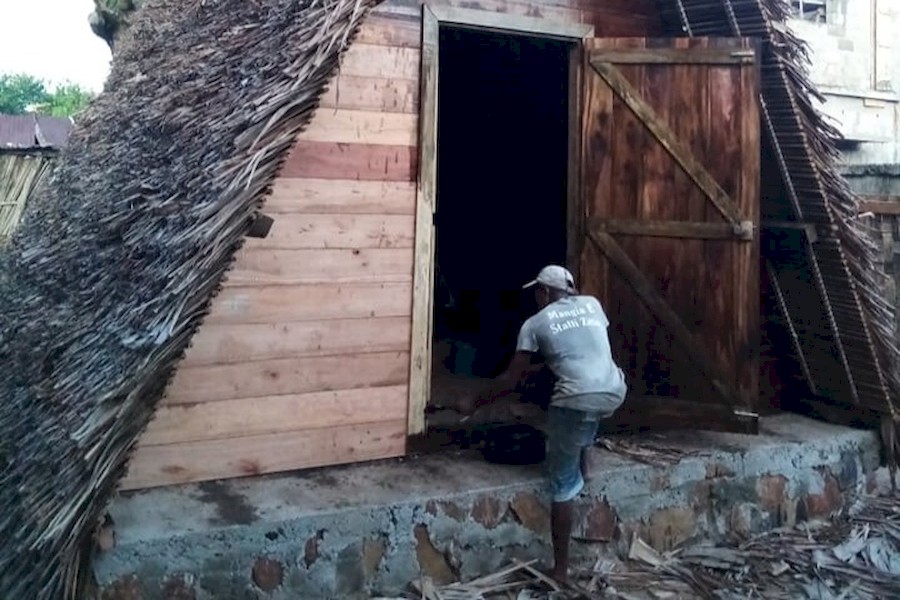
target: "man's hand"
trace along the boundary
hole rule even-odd
[[[470,416],[475,413],[477,409],[489,403],[484,394],[474,393],[467,393],[461,398],[457,405],[458,412],[467,416]]]
[[[458,412],[467,416],[474,414],[478,404],[478,396],[471,394],[465,394],[459,401],[456,406]]]
[[[471,415],[479,408],[514,393],[518,384],[530,369],[530,353],[524,352],[516,352],[510,364],[501,376],[491,383],[487,388],[476,394],[465,394],[457,404],[457,409],[461,414]]]

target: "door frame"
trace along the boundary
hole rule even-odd
[[[470,9],[422,4],[422,28],[418,156],[418,173],[416,203],[410,367],[407,435],[416,436],[425,432],[425,411],[431,392],[435,240],[434,212],[436,207],[439,37],[440,27],[450,25],[461,28],[512,34],[524,34],[573,43],[569,59],[570,70],[569,91],[569,171],[567,181],[567,231],[568,245],[567,256],[570,268],[577,268],[583,224],[580,215],[580,170],[581,50],[583,40],[594,36],[594,27],[588,24],[559,22],[551,20]]]

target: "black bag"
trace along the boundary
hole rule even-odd
[[[511,424],[494,427],[484,432],[484,441],[481,452],[485,460],[492,463],[516,465],[538,464],[544,461],[546,453],[546,438],[543,432],[527,424]]]

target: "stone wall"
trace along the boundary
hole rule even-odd
[[[106,600],[153,599],[357,598],[395,594],[422,573],[441,583],[484,574],[508,564],[511,559],[549,558],[549,516],[540,468],[498,466],[452,454],[395,462],[354,466],[283,477],[145,491],[120,501],[112,510],[119,544],[101,557],[95,570]],[[830,515],[874,485],[879,449],[876,434],[840,428],[785,415],[764,419],[759,437],[691,432],[652,441],[667,450],[659,456],[681,453],[676,465],[644,465],[607,452],[599,452],[600,466],[578,504],[575,553],[592,562],[599,553],[624,556],[634,534],[661,551],[704,539],[743,538],[760,531]]]

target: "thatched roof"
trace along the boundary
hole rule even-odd
[[[118,41],[108,88],[83,115],[48,189],[30,204],[18,232],[0,256],[0,301],[6,317],[0,330],[0,441],[0,534],[6,546],[0,554],[0,596],[7,598],[67,598],[84,582],[92,530],[125,469],[130,451],[151,417],[176,364],[205,312],[297,133],[303,128],[367,8],[368,0],[149,0]],[[726,35],[737,33],[765,36],[764,99],[796,115],[774,124],[769,147],[784,167],[783,196],[771,193],[769,210],[796,204],[797,218],[837,228],[819,249],[803,247],[799,255],[768,253],[776,272],[791,260],[804,259],[816,281],[807,287],[822,310],[822,324],[810,324],[802,334],[812,339],[825,330],[840,347],[845,377],[834,379],[860,405],[891,414],[887,385],[898,387],[890,361],[896,357],[889,307],[879,295],[872,248],[854,221],[855,201],[834,169],[836,131],[826,126],[809,102],[810,84],[795,66],[802,57],[802,44],[771,24],[786,17],[779,0],[659,0],[677,33],[688,22],[692,33]],[[811,342],[818,371],[828,371],[827,353]],[[796,136],[807,148],[781,142]]]
[[[0,301],[4,314],[0,337],[0,459],[4,462],[0,482],[0,598],[72,598],[84,582],[92,530],[124,472],[129,452],[150,418],[176,363],[205,311],[295,136],[309,120],[316,102],[367,9],[367,0],[153,0],[138,14],[118,44],[107,89],[82,115],[47,189],[29,205],[19,228],[0,256]]]

